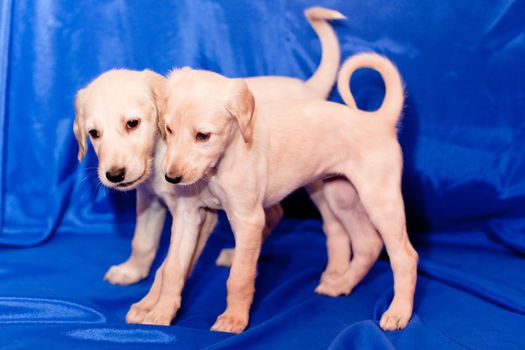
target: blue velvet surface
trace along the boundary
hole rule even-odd
[[[524,278],[525,229],[525,0],[459,1],[372,0],[368,1],[255,1],[171,0],[162,2],[3,0],[0,4],[0,240],[0,345],[12,348],[204,348],[429,348],[525,348],[525,283]],[[320,222],[286,220],[266,244],[261,258],[250,327],[244,334],[236,336],[206,331],[224,307],[226,271],[212,265],[220,247],[231,245],[231,233],[223,219],[184,292],[183,306],[172,328],[124,325],[126,307],[143,296],[152,280],[128,287],[114,287],[100,280],[106,268],[127,257],[134,218],[134,194],[111,193],[99,187],[96,177],[96,159],[92,151],[81,165],[76,162],[77,149],[72,131],[73,112],[72,103],[76,91],[102,72],[113,67],[149,68],[165,74],[173,67],[187,65],[215,70],[230,76],[281,75],[308,78],[317,65],[321,54],[318,40],[301,13],[312,4],[333,8],[347,15],[348,21],[333,23],[341,43],[343,57],[368,49],[386,55],[398,66],[407,86],[406,109],[399,136],[405,154],[404,191],[409,230],[421,257],[414,317],[405,331],[384,334],[376,323],[392,295],[392,280],[387,261],[382,258],[351,296],[331,299],[312,293],[326,260]],[[380,104],[384,87],[377,75],[364,70],[352,79],[352,89],[361,108],[372,109]],[[340,100],[335,91],[330,99]],[[294,206],[304,205],[296,198]]]
[[[124,287],[112,286],[100,279],[108,266],[127,257],[129,253],[129,239],[115,235],[87,235],[65,234],[57,235],[47,243],[30,249],[0,249],[2,290],[0,297],[0,344],[13,349],[37,348],[60,349],[80,348],[195,349],[201,348],[222,349],[327,349],[520,349],[525,347],[523,332],[525,328],[525,259],[489,240],[483,231],[431,234],[417,244],[421,257],[414,316],[404,331],[384,333],[377,323],[392,298],[392,278],[387,260],[382,258],[349,297],[330,298],[312,293],[326,262],[324,239],[319,221],[286,219],[264,245],[260,260],[250,326],[242,335],[234,335],[207,331],[225,305],[227,269],[215,266],[214,261],[222,247],[231,246],[233,237],[224,219],[213,235],[183,293],[183,305],[171,327],[125,325],[123,320],[129,305],[143,296],[152,282],[152,278],[133,286]]]

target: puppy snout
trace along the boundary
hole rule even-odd
[[[165,176],[166,181],[167,181],[173,184],[177,184],[181,182],[182,180],[182,176],[178,176],[172,177],[167,174]]]
[[[111,168],[110,170],[106,172],[106,177],[110,182],[114,183],[118,183],[123,181],[125,177],[126,172],[126,168]]]

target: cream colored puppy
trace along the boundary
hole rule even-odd
[[[170,211],[175,211],[176,195],[174,186],[166,183],[159,159],[163,158],[166,146],[158,131],[158,117],[164,102],[164,91],[165,77],[148,70],[141,72],[121,69],[106,72],[78,92],[75,103],[76,111],[74,130],[79,146],[78,158],[82,161],[87,151],[87,134],[99,159],[98,172],[101,183],[110,188],[123,191],[137,189],[137,218],[130,257],[123,263],[110,268],[104,278],[114,284],[126,285],[140,281],[148,275],[157,250],[168,207]],[[319,37],[322,45],[322,61],[314,75],[307,81],[283,77],[258,77],[245,79],[261,100],[280,98],[307,98],[324,99],[329,94],[337,74],[340,52],[337,38],[327,20],[345,18],[339,12],[321,8],[311,8],[306,11],[306,16]],[[340,245],[339,241],[347,240],[343,228],[330,211],[317,182],[309,187],[309,192],[322,213],[330,245]],[[204,223],[199,234],[199,248],[192,258],[194,262],[216,222],[216,214],[206,210]],[[342,254],[331,255],[326,274],[341,272],[341,262],[347,258]],[[269,230],[278,221],[282,213],[278,206],[269,211]],[[217,259],[219,264],[226,265],[231,264],[232,254],[229,249]]]
[[[324,101],[286,100],[263,102],[256,99],[243,79],[230,79],[212,72],[186,68],[170,73],[167,89],[168,99],[164,117],[168,146],[163,163],[167,181],[180,184],[180,188],[199,187],[200,202],[193,197],[186,204],[178,203],[177,213],[181,207],[186,218],[192,217],[195,224],[202,220],[201,209],[222,207],[228,216],[236,241],[235,254],[227,284],[227,307],[211,329],[239,333],[247,327],[254,291],[254,283],[265,221],[264,209],[277,203],[295,189],[316,180],[341,175],[349,180],[364,209],[385,244],[394,274],[394,299],[380,321],[381,328],[388,330],[404,328],[411,317],[415,290],[418,256],[409,241],[406,229],[403,199],[401,192],[402,154],[397,138],[397,127],[404,101],[402,81],[397,70],[389,60],[374,54],[361,54],[350,58],[344,67],[348,78],[355,69],[365,67],[376,69],[385,80],[386,92],[382,106],[376,112],[367,112]],[[179,232],[179,242],[174,243],[165,262],[161,292],[157,304],[147,316],[152,323],[172,318],[180,304],[180,290],[183,273],[176,276],[166,271],[182,268],[182,273],[189,265],[182,260],[183,251],[176,244],[187,249],[196,244],[195,225]],[[333,283],[325,288],[340,288],[343,294],[362,278],[363,270],[356,263],[340,283]],[[375,255],[381,243],[367,249],[366,244],[375,240],[365,240],[363,250]],[[332,201],[328,190],[324,193]]]

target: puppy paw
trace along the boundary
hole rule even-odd
[[[248,317],[237,314],[230,312],[226,311],[219,316],[214,324],[211,329],[213,331],[218,331],[223,332],[234,333],[238,334],[243,332],[243,330],[247,327],[248,323]]]
[[[345,272],[348,268],[342,269],[331,269],[327,268],[322,274],[320,279],[320,283],[321,282],[325,280],[336,280],[342,278]]]
[[[217,266],[226,267],[231,267],[233,261],[235,250],[234,248],[226,248],[222,249],[218,257],[215,262]]]
[[[157,306],[150,311],[146,314],[141,323],[141,324],[154,325],[158,325],[169,326],[176,315],[176,311],[168,308],[157,307]]]
[[[150,269],[139,267],[128,262],[126,262],[119,265],[115,265],[111,267],[105,274],[104,279],[110,283],[116,285],[128,285],[136,283],[147,277]]]
[[[167,300],[159,300],[155,305],[145,316],[141,323],[151,325],[162,325],[169,326],[175,317],[180,307],[180,297],[179,299]]]
[[[315,290],[316,293],[332,297],[337,297],[341,295],[349,295],[354,287],[346,277],[344,273],[340,273],[330,272],[323,275],[319,284]]]
[[[143,323],[144,320],[150,309],[142,306],[140,302],[132,305],[126,315],[126,322],[129,324],[139,324]]]
[[[380,326],[383,330],[387,331],[391,331],[404,329],[407,325],[411,317],[412,311],[411,307],[408,305],[396,305],[392,304],[382,316],[380,322]]]

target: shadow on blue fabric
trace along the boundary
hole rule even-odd
[[[525,0],[497,0],[480,3],[451,1],[324,0],[220,1],[216,0],[112,1],[94,3],[90,1],[2,0],[0,8],[0,347],[14,349],[145,349],[327,349],[525,349],[525,117]],[[91,150],[82,165],[76,161],[77,148],[72,131],[74,95],[78,89],[109,68],[152,69],[162,74],[184,65],[215,70],[229,76],[280,75],[307,78],[315,69],[321,56],[318,39],[302,15],[304,9],[315,4],[335,9],[347,15],[348,21],[333,23],[341,43],[343,57],[370,49],[389,57],[399,68],[406,83],[407,99],[400,135],[405,157],[403,186],[410,235],[421,257],[413,318],[404,331],[383,332],[377,324],[392,295],[392,278],[387,259],[383,256],[349,297],[329,298],[312,293],[326,262],[322,225],[317,218],[285,218],[265,244],[261,256],[250,327],[240,336],[208,331],[225,304],[225,281],[229,271],[213,265],[220,249],[233,244],[230,230],[223,216],[184,291],[182,308],[171,327],[126,326],[124,317],[129,305],[144,296],[153,278],[129,287],[112,286],[101,280],[106,269],[128,256],[134,218],[134,194],[111,193],[100,186],[96,173],[96,158]],[[380,104],[385,87],[377,75],[365,70],[353,77],[352,88],[360,108],[371,110]],[[286,204],[307,217],[312,209],[303,196],[293,195]],[[159,257],[165,253],[167,236],[164,240]],[[341,101],[335,90],[330,99]]]

